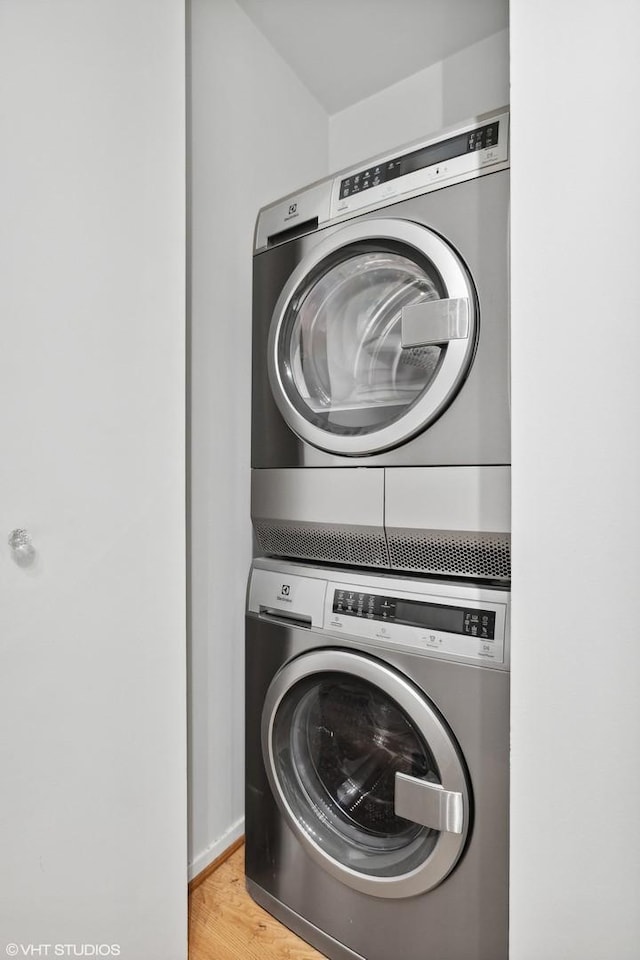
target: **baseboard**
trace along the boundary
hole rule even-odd
[[[188,866],[189,890],[193,889],[212,872],[242,844],[244,837],[244,817],[242,817],[227,831],[204,851],[196,856]]]

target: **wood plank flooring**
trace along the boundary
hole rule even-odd
[[[244,846],[242,846],[191,892],[189,899],[189,960],[324,960],[324,957],[273,918],[253,901],[246,892],[244,880]]]

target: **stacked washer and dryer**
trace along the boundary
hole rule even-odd
[[[260,211],[255,233],[252,434],[252,518],[258,550],[249,579],[246,637],[246,875],[252,898],[333,960],[504,960],[508,953],[510,452],[508,317],[509,114],[505,108],[335,175]]]

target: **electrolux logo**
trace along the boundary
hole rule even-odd
[[[288,205],[288,214],[284,218],[285,222],[298,216],[297,201]]]
[[[291,603],[292,601],[290,598],[291,586],[288,584],[282,584],[281,589],[277,596],[278,601],[287,603]]]

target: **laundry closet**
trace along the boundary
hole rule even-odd
[[[540,157],[570,150],[567,125],[562,127],[553,106],[557,90],[571,91],[559,45],[576,48],[576,77],[586,75],[587,51],[597,46],[595,24],[589,20],[581,47],[570,24],[581,15],[569,9],[526,10],[512,3],[510,30],[499,29],[481,41],[328,116],[292,70],[254,28],[254,23],[223,4],[216,15],[205,3],[194,6],[192,26],[193,104],[194,331],[194,458],[205,470],[193,473],[194,515],[202,517],[193,550],[215,575],[197,585],[194,595],[194,664],[209,665],[209,681],[199,674],[200,688],[215,692],[207,714],[201,697],[193,701],[193,718],[197,726],[194,777],[199,789],[194,801],[193,862],[198,870],[200,851],[212,842],[211,855],[243,832],[241,687],[244,586],[250,556],[264,552],[250,528],[250,460],[251,294],[250,263],[257,210],[287,196],[337,170],[359,172],[358,163],[510,103],[512,179],[515,148],[520,147],[518,191],[512,202],[511,253],[519,299],[527,302],[527,324],[511,320],[511,410],[520,467],[515,466],[515,513],[512,517],[512,575],[521,595],[512,621],[527,638],[526,647],[512,653],[516,698],[512,705],[513,800],[523,812],[536,794],[526,756],[541,757],[542,746],[528,718],[550,682],[558,697],[572,689],[579,716],[589,716],[572,683],[561,687],[561,669],[558,613],[563,584],[574,583],[580,551],[561,570],[556,566],[567,542],[584,536],[551,492],[562,490],[562,503],[575,505],[585,475],[568,485],[577,462],[556,451],[552,462],[544,453],[552,433],[538,434],[537,417],[555,430],[563,426],[562,410],[572,409],[572,401],[555,389],[553,356],[570,356],[567,326],[541,344],[537,332],[557,310],[565,317],[571,315],[571,298],[557,284],[553,301],[548,301],[545,266],[537,260],[546,243],[557,247],[556,266],[567,253],[551,219],[535,225],[538,245],[527,245],[527,263],[514,241],[514,230],[528,231],[522,217],[546,210],[544,194],[532,187],[541,176]],[[532,924],[526,891],[532,881],[520,856],[512,869],[512,929],[521,947]],[[549,729],[555,712],[550,706],[541,716],[552,765],[559,771],[559,741],[577,757],[569,727],[560,737]],[[572,172],[554,182],[563,224],[575,216],[571,201]],[[264,514],[258,536],[275,536],[274,500],[254,491],[254,504]],[[533,857],[532,836],[516,809],[512,848]],[[301,512],[296,518],[281,516],[280,536],[299,538],[306,519]],[[217,402],[225,411],[225,422],[216,426],[216,446],[204,442],[212,430],[209,412]],[[551,844],[558,827],[545,820],[546,855],[560,858],[563,844]],[[214,274],[211,266],[232,250],[235,273]],[[537,884],[539,909],[552,915],[555,901]],[[236,93],[234,108],[214,90],[230,84]],[[214,789],[222,764],[230,786],[222,795]],[[615,460],[624,454],[610,430],[604,430]],[[546,98],[544,105],[532,79],[544,71]],[[587,677],[597,661],[579,656],[575,662]],[[588,368],[592,361],[586,341],[573,339]],[[580,421],[575,419],[569,442],[583,444]],[[316,463],[337,455],[311,444]],[[575,779],[558,779],[568,804]],[[545,570],[547,562],[556,570],[551,599]],[[559,26],[542,39],[544,19]],[[231,315],[236,319],[232,326],[209,319]],[[332,499],[329,483],[314,500]],[[532,38],[537,36],[545,56],[534,54]],[[235,696],[222,677],[235,676]],[[593,480],[595,502],[604,497]],[[544,937],[537,923],[535,937],[541,945]],[[554,141],[548,145],[545,131],[552,129]],[[567,837],[568,851],[579,839]],[[237,177],[229,179],[231,160]],[[560,353],[549,347],[555,337]]]

